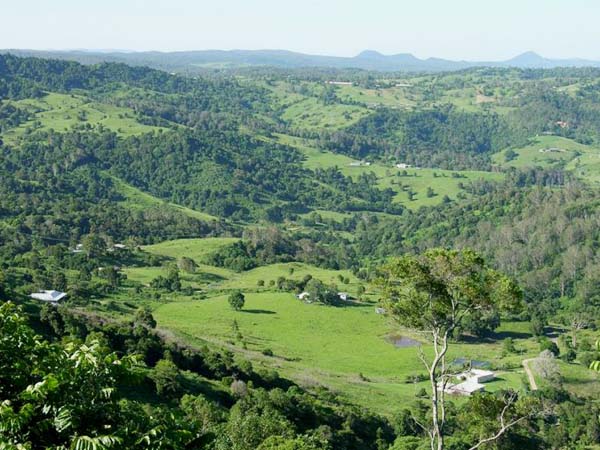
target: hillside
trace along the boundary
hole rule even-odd
[[[106,55],[108,62],[93,54],[60,55],[61,60],[0,55],[0,333],[8,351],[0,352],[0,443],[25,448],[167,448],[261,450],[419,450],[430,445],[421,423],[429,423],[439,381],[458,386],[476,367],[491,371],[494,379],[473,395],[445,394],[449,442],[460,450],[495,430],[502,410],[520,419],[497,443],[498,450],[584,448],[598,444],[597,401],[600,377],[589,365],[600,358],[595,346],[600,308],[600,140],[599,73],[593,68],[524,69],[504,67],[466,67],[458,72],[445,72],[448,62],[364,52],[349,62],[283,53],[235,53]],[[221,62],[244,68],[177,74],[188,65]],[[344,67],[357,61],[370,70],[428,67],[437,73],[365,72]],[[555,66],[531,53],[505,65]],[[65,293],[58,302],[43,303],[46,289]],[[424,363],[440,355],[440,345],[448,346],[436,368]]]

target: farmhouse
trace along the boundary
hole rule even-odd
[[[352,82],[346,81],[337,81],[329,80],[331,81],[327,81],[326,84],[335,85],[348,86],[352,86],[353,84]]]
[[[39,292],[30,294],[30,297],[38,300],[52,303],[56,303],[68,295],[66,293],[54,290],[44,290]]]
[[[402,163],[398,163],[397,165],[396,163],[396,168],[403,169],[411,168],[412,166],[410,164]]]
[[[565,152],[565,150],[560,148],[554,147],[550,147],[552,148],[545,148],[539,149],[539,152],[542,153],[556,153]]]
[[[478,383],[484,383],[493,380],[495,376],[494,372],[488,370],[476,369],[471,369],[459,375],[458,374],[458,378],[466,380],[474,380]]]
[[[449,394],[464,395],[471,396],[473,393],[485,391],[485,387],[484,385],[473,380],[470,379],[458,384],[450,384],[445,388],[445,392]]]
[[[372,163],[367,161],[361,160],[363,161],[354,161],[350,163],[349,162],[349,166],[354,167],[366,166],[370,166],[371,164]]]
[[[476,369],[471,369],[456,376],[457,378],[465,381],[455,384],[448,384],[445,389],[445,392],[450,394],[465,395],[471,395],[476,392],[480,392],[485,390],[485,385],[483,383],[493,380],[495,376],[494,372],[486,370]]]

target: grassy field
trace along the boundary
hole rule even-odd
[[[357,177],[362,173],[374,172],[377,177],[380,188],[391,188],[397,192],[395,201],[402,204],[411,209],[417,209],[422,206],[429,206],[441,203],[445,195],[454,200],[461,191],[466,194],[460,186],[479,179],[500,181],[504,177],[501,173],[478,171],[453,171],[438,169],[399,169],[391,165],[388,167],[375,163],[368,166],[349,166],[355,160],[347,156],[317,149],[302,139],[286,135],[277,135],[279,142],[295,147],[305,155],[305,166],[310,169],[334,167],[338,167],[343,174],[348,176]],[[427,191],[430,186],[435,194],[431,197],[427,197]],[[409,190],[414,193],[412,201],[409,198]]]
[[[349,126],[353,124],[370,113],[369,109],[359,106],[340,104],[335,104],[325,105],[316,98],[310,97],[294,103],[285,108],[280,118],[292,125],[292,126],[305,129],[340,129]]]
[[[252,361],[254,366],[275,369],[285,376],[308,388],[323,386],[351,401],[385,414],[396,412],[399,405],[412,401],[419,390],[427,387],[427,383],[405,383],[407,376],[424,373],[415,346],[397,348],[389,340],[390,336],[405,336],[423,343],[427,355],[431,351],[423,335],[400,328],[392,319],[375,313],[378,290],[366,285],[368,301],[344,303],[338,306],[308,304],[298,300],[292,292],[277,291],[273,285],[278,277],[299,280],[308,274],[329,284],[336,284],[338,290],[355,294],[362,283],[348,271],[327,270],[302,263],[295,262],[273,264],[238,273],[200,263],[195,273],[180,273],[184,286],[191,286],[197,291],[192,295],[164,292],[158,300],[142,293],[143,303],[150,305],[161,329],[167,330],[179,339],[194,345],[207,345],[217,348],[226,348]],[[461,358],[488,361],[497,373],[497,379],[485,386],[490,391],[506,388],[522,389],[525,378],[521,363],[523,359],[536,357],[540,350],[538,342],[530,335],[528,322],[507,322],[502,324],[491,339],[453,343],[448,359]],[[156,267],[125,267],[130,291],[138,283],[148,285],[154,277],[167,274],[169,264],[184,255],[200,261],[212,251],[234,242],[236,238],[208,238],[175,240],[143,247],[143,251],[169,259]],[[566,387],[574,392],[585,392],[592,386],[600,391],[596,374],[576,364],[561,364]],[[241,289],[247,298],[244,310],[237,312],[231,309],[227,301],[228,294],[235,289]],[[518,352],[507,354],[503,350],[503,338],[512,337]],[[128,296],[119,295],[116,299],[129,300]],[[258,280],[264,280],[264,286],[258,286]],[[239,331],[234,331],[234,320]]]
[[[198,265],[196,272],[192,273],[181,272],[182,286],[190,286],[195,289],[201,289],[215,286],[234,277],[235,273],[226,269],[207,265],[202,263],[203,259],[208,255],[225,246],[237,241],[237,238],[199,238],[197,239],[183,239],[168,241],[142,247],[143,251],[169,259],[167,263],[161,266],[145,267],[125,267],[123,271],[131,282],[147,285],[155,278],[159,276],[167,276],[170,264],[177,262],[182,257],[192,258]]]
[[[577,177],[595,185],[600,185],[600,150],[585,153],[570,161],[564,168],[573,172]]]
[[[126,199],[120,203],[124,206],[131,209],[142,210],[154,207],[166,207],[182,213],[190,217],[206,221],[218,220],[218,218],[209,214],[178,205],[174,203],[164,201],[140,190],[128,184],[116,177],[111,177],[117,189]]]
[[[531,167],[535,166],[546,167],[563,167],[568,163],[582,154],[593,152],[598,150],[586,145],[578,143],[570,139],[557,136],[539,136],[535,138],[526,146],[512,150],[518,155],[513,159],[509,161],[506,160],[507,149],[493,155],[492,160],[497,164],[506,167]],[[554,151],[539,151],[552,149]]]
[[[220,284],[219,287],[225,289],[256,289],[258,280],[264,280],[266,285],[271,280],[276,281],[278,277],[283,277],[295,280],[301,280],[304,276],[309,275],[322,281],[328,284],[336,284],[339,290],[347,291],[355,295],[357,287],[361,284],[357,278],[348,270],[329,270],[298,262],[291,263],[283,263],[264,266],[240,273],[232,274],[227,281]],[[344,278],[348,278],[350,282],[346,284],[340,281],[339,276]]]
[[[178,259],[185,256],[198,262],[202,261],[204,257],[223,247],[239,240],[238,238],[199,238],[195,239],[182,239],[167,241],[152,245],[144,246],[143,250],[150,253],[175,259]]]
[[[577,177],[593,184],[600,184],[600,148],[578,143],[573,140],[557,136],[539,136],[534,139],[527,146],[512,150],[518,155],[507,162],[507,149],[492,156],[495,164],[504,167],[539,167],[563,169],[574,172]]]
[[[23,134],[27,128],[32,127],[42,130],[66,131],[74,125],[80,124],[101,125],[124,136],[139,134],[156,130],[160,128],[139,123],[135,118],[135,113],[131,109],[108,105],[92,101],[80,95],[68,94],[51,93],[39,99],[29,99],[14,101],[15,105],[28,111],[33,115],[33,119],[17,127],[4,133],[5,139],[13,139]]]
[[[337,86],[335,95],[343,101],[351,101],[364,103],[368,106],[385,106],[393,108],[409,108],[415,105],[414,95],[411,92],[411,87],[398,87],[375,89],[368,89],[357,86]]]
[[[196,344],[207,343],[227,347],[252,359],[255,364],[273,368],[308,387],[323,385],[363,405],[385,413],[396,411],[399,404],[413,400],[416,390],[427,386],[426,382],[415,385],[404,383],[407,376],[424,372],[414,347],[397,348],[385,339],[388,335],[402,333],[420,340],[419,336],[402,331],[389,319],[374,312],[375,305],[370,303],[341,307],[335,307],[303,303],[288,293],[263,292],[259,293],[246,293],[246,304],[243,311],[235,312],[229,307],[225,294],[205,300],[182,300],[160,305],[153,311],[159,326],[173,331],[182,338]],[[500,341],[482,344],[454,344],[450,357],[468,357],[498,364],[512,362],[517,368],[522,355],[506,359],[501,358]],[[510,371],[499,371],[497,380],[488,385],[489,391],[509,387],[521,389],[522,371],[518,368]],[[527,352],[534,350],[530,341],[517,339],[517,345]],[[238,338],[232,328],[235,319],[242,339]],[[267,349],[273,352],[272,358],[263,354]],[[425,345],[425,352],[429,354],[429,348]]]

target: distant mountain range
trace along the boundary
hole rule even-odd
[[[430,72],[459,70],[474,67],[506,67],[529,68],[581,67],[600,67],[600,61],[577,59],[550,59],[533,52],[527,52],[505,61],[458,61],[435,58],[420,59],[411,54],[384,55],[372,50],[366,50],[353,57],[347,57],[312,55],[282,50],[214,50],[167,52],[133,52],[106,50],[95,50],[50,51],[7,49],[0,52],[24,56],[33,56],[74,60],[87,64],[102,62],[121,62],[133,65],[144,65],[170,71],[195,71],[205,68],[264,66],[287,68],[320,67],[327,68],[347,69],[351,68],[365,70],[388,71]]]

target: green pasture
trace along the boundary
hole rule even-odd
[[[512,149],[517,155],[514,159],[507,161],[507,149],[495,154],[492,158],[495,164],[505,167],[536,167],[536,166],[548,168],[554,167],[559,168],[563,167],[574,159],[583,154],[590,153],[598,153],[600,150],[594,148],[559,136],[548,135],[534,137],[529,144],[521,148]]]
[[[369,89],[356,86],[336,86],[336,94],[339,99],[346,102],[350,101],[363,103],[369,106],[384,106],[394,108],[409,108],[415,105],[419,94],[412,94],[412,87],[397,87],[373,89]]]
[[[156,255],[165,256],[176,260],[182,257],[188,257],[199,263],[208,255],[225,246],[233,243],[239,240],[239,238],[193,238],[191,239],[180,239],[161,242],[161,243],[142,247],[143,250]]]
[[[384,338],[392,334],[405,334],[421,341],[422,337],[402,330],[388,318],[375,313],[375,304],[369,303],[335,307],[301,302],[291,293],[266,292],[254,293],[247,292],[245,309],[236,313],[228,306],[226,294],[203,300],[182,299],[159,305],[153,313],[160,327],[171,330],[183,340],[198,344],[208,343],[229,348],[252,359],[255,364],[274,368],[305,386],[325,386],[365,406],[389,413],[397,410],[398,406],[414,398],[415,390],[428,386],[426,382],[417,384],[405,383],[406,376],[424,372],[418,357],[416,347],[396,348]],[[519,362],[523,354],[503,359],[500,340],[486,343],[453,345],[450,357],[466,357],[488,361],[494,364],[510,363],[517,369],[500,371],[497,380],[490,384],[490,390],[511,387],[520,390],[522,377]],[[526,353],[536,351],[530,340],[516,338],[516,344]],[[234,330],[234,320],[241,335],[241,341]],[[264,350],[272,350],[273,356],[264,356]],[[431,350],[425,344],[425,353]]]
[[[319,99],[313,97],[309,97],[291,104],[284,109],[280,118],[294,127],[306,129],[340,129],[352,125],[370,113],[369,110],[361,106],[341,104],[336,103],[327,105],[323,104]]]
[[[134,110],[92,101],[81,95],[71,94],[50,93],[38,99],[27,99],[15,101],[15,105],[28,111],[33,115],[32,119],[16,128],[5,132],[4,136],[9,139],[23,135],[27,129],[32,127],[39,130],[48,130],[53,129],[58,132],[65,131],[78,124],[89,124],[93,126],[101,125],[124,136],[139,134],[157,130],[161,128],[142,124],[136,120]]]
[[[374,172],[377,177],[380,188],[391,188],[398,193],[394,200],[412,209],[417,209],[422,206],[429,206],[441,203],[445,195],[454,201],[458,195],[463,190],[459,185],[482,179],[496,181],[502,181],[504,174],[496,172],[474,171],[455,171],[425,168],[421,169],[398,169],[391,163],[387,167],[379,163],[373,163],[368,166],[350,166],[354,159],[347,156],[315,148],[309,141],[287,135],[278,134],[277,138],[280,142],[294,147],[303,153],[306,158],[304,163],[306,167],[313,170],[319,168],[338,167],[343,174],[355,178],[362,173]],[[428,187],[432,188],[435,193],[431,198],[427,196]],[[413,200],[409,200],[409,191],[414,192]]]

